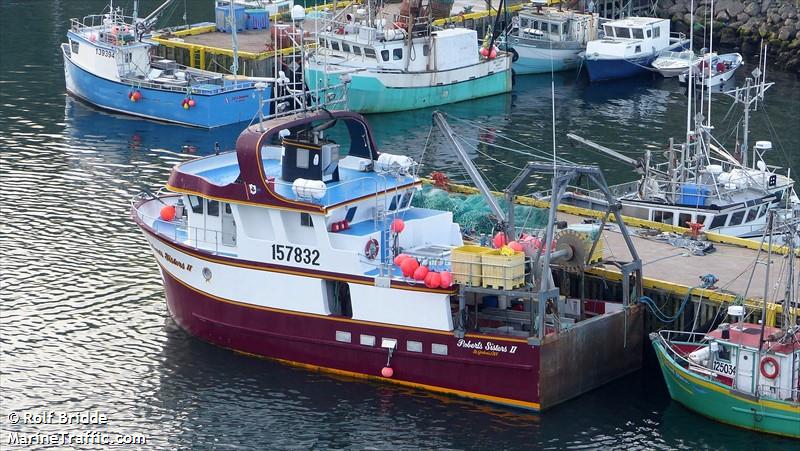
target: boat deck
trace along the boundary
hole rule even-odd
[[[238,51],[243,52],[257,54],[273,50],[276,34],[276,25],[271,23],[269,28],[265,29],[237,31]],[[232,51],[232,44],[231,33],[213,30],[207,32],[192,34],[181,35],[179,39],[184,43],[199,47],[220,49]],[[303,28],[308,32],[314,32],[318,27],[322,29],[322,22],[315,19],[308,19],[304,21]],[[167,39],[171,39],[165,34],[162,38]],[[278,24],[279,27],[284,25]]]

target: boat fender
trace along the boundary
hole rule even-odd
[[[517,62],[519,58],[518,52],[512,47],[507,50],[512,54],[512,62]]]
[[[779,363],[774,357],[768,356],[761,360],[760,369],[762,376],[769,379],[775,379],[778,375],[780,371]]]
[[[371,238],[366,244],[364,250],[366,257],[371,260],[375,259],[377,257],[379,249],[379,244],[376,238]]]

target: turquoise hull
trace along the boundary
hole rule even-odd
[[[682,367],[668,354],[663,345],[657,339],[653,343],[671,398],[689,409],[714,420],[731,425],[760,432],[795,438],[800,438],[800,404],[796,403],[753,397],[735,392],[725,385],[693,373]]]
[[[483,77],[447,85],[401,88],[394,88],[386,87],[375,77],[360,76],[356,74],[351,75],[351,81],[347,89],[347,109],[354,112],[365,113],[384,113],[417,109],[459,102],[509,92],[512,87],[511,71],[507,70]],[[306,74],[306,80],[311,91],[324,87],[319,81],[325,79],[325,75],[322,71],[315,69],[307,69]],[[339,85],[341,81],[338,74],[332,74],[328,76],[328,85]]]

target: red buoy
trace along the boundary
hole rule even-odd
[[[391,226],[391,231],[398,234],[402,232],[404,229],[404,222],[401,218],[396,218],[392,221]]]
[[[390,378],[393,376],[393,372],[394,373],[392,368],[388,366],[384,367],[383,367],[381,371],[381,375],[386,378]]]
[[[169,222],[173,220],[175,216],[175,206],[171,205],[167,205],[163,207],[162,207],[160,211],[160,216],[162,220]]]
[[[439,273],[440,277],[440,288],[446,289],[450,287],[451,286],[453,281],[452,276],[452,274],[448,271],[443,271]]]
[[[411,277],[419,266],[419,264],[415,258],[410,257],[405,259],[401,263],[401,268],[402,272],[405,277]]]
[[[190,107],[194,107],[196,105],[196,101],[193,99],[189,99],[187,103]]]
[[[415,269],[414,273],[413,274],[413,278],[416,280],[421,281],[425,280],[425,279],[429,272],[429,270],[427,266],[422,265]]]

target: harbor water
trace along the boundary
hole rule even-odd
[[[104,1],[5,0],[0,5],[0,256],[0,449],[67,448],[10,444],[12,433],[82,434],[97,431],[146,437],[146,449],[738,449],[767,450],[796,449],[797,443],[728,427],[699,416],[670,401],[659,370],[650,363],[642,370],[539,415],[395,386],[326,375],[233,353],[189,337],[169,319],[159,272],[146,244],[129,215],[130,198],[144,189],[157,190],[177,162],[232,148],[242,125],[207,131],[167,125],[104,113],[65,95],[61,49],[69,19],[102,10]],[[674,80],[644,78],[590,86],[584,74],[567,73],[555,75],[556,155],[569,161],[600,164],[611,184],[635,177],[628,168],[568,142],[564,134],[573,132],[635,157],[648,148],[659,158],[671,136],[680,141],[686,129],[686,95]],[[444,107],[456,132],[474,145],[475,162],[501,190],[528,160],[551,158],[553,150],[551,76],[517,77],[513,93]],[[769,164],[800,168],[800,79],[772,67],[767,78],[776,83],[752,120],[751,140],[770,139],[774,145]],[[382,150],[411,156],[424,163],[424,172],[440,170],[457,182],[466,178],[439,132],[430,133],[431,109],[369,117]],[[715,95],[712,120],[724,142],[734,142],[741,113],[724,95]],[[18,420],[42,412],[98,412],[108,418],[106,424],[38,424]],[[211,20],[210,2],[186,2],[203,11],[189,11],[188,21]],[[754,68],[750,64],[735,76],[739,82]],[[156,1],[141,1],[142,12],[152,10]],[[477,142],[491,142],[514,150],[486,146]],[[182,2],[172,21],[181,22]],[[530,190],[548,188],[541,179]]]

